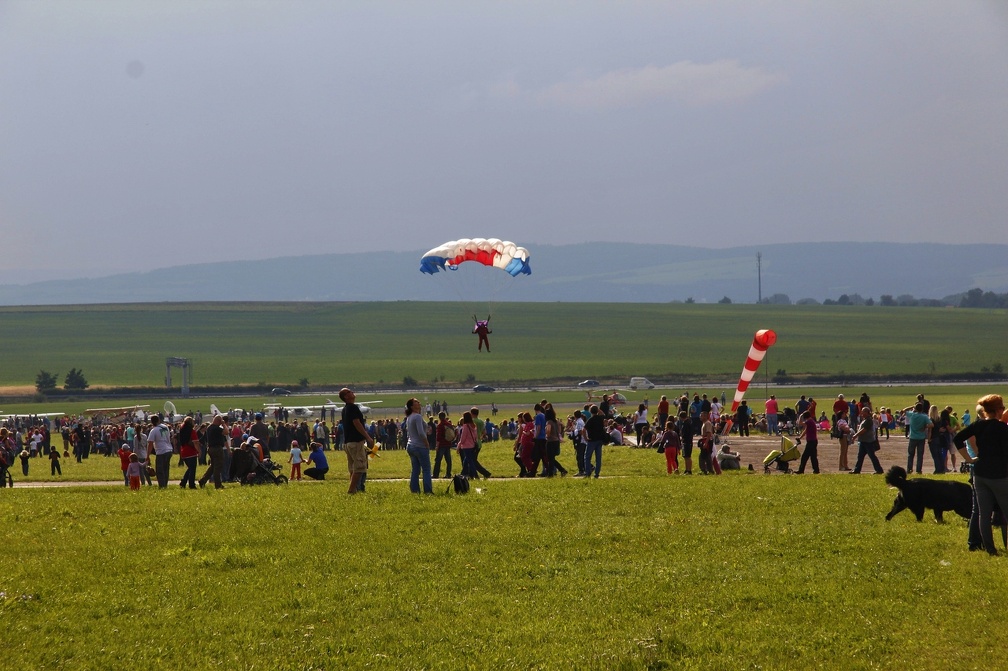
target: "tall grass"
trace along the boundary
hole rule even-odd
[[[594,668],[600,669],[875,668],[949,669],[995,666],[1008,645],[1005,561],[966,551],[964,522],[916,523],[909,514],[884,522],[892,494],[878,478],[762,476],[742,473],[716,478],[615,478],[606,480],[490,481],[468,496],[410,496],[404,482],[372,482],[364,496],[347,497],[342,482],[202,491],[8,490],[0,498],[0,512],[7,525],[0,549],[0,611],[6,668],[237,668],[304,669],[365,668]]]

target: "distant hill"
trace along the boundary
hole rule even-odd
[[[821,302],[847,293],[877,300],[884,295],[939,299],[975,288],[1001,293],[1008,292],[1008,245],[833,243],[783,243],[725,249],[622,243],[588,243],[530,248],[533,275],[512,280],[506,274],[500,285],[482,283],[488,273],[449,273],[427,276],[418,271],[422,251],[312,255],[255,261],[227,261],[86,279],[45,281],[21,285],[0,285],[0,305],[34,305],[180,301],[371,301],[452,299],[472,292],[479,301],[488,292],[501,301],[622,302],[718,301],[727,296],[734,303],[756,303],[758,294],[757,251],[762,255],[762,297],[785,293],[793,302],[808,298]]]

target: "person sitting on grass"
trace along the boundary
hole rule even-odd
[[[729,445],[726,443],[722,445],[717,454],[717,459],[722,470],[740,470],[740,454],[731,450]]]

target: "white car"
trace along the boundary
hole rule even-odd
[[[654,389],[656,385],[644,377],[631,377],[628,387],[633,390],[644,389]]]

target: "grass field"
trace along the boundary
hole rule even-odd
[[[3,668],[186,668],[291,669],[373,668],[804,669],[989,668],[1008,647],[1005,559],[967,552],[964,521],[916,523],[909,514],[884,522],[893,495],[877,477],[798,477],[731,474],[718,478],[670,478],[640,474],[646,451],[624,450],[625,456],[608,455],[613,473],[639,474],[599,480],[489,481],[467,496],[410,496],[404,481],[370,482],[365,496],[346,497],[344,480],[223,490],[130,492],[123,487],[4,491],[0,499],[0,515],[8,522],[0,552],[0,624],[5,635]]]
[[[194,385],[257,384],[291,386],[303,378],[316,385],[345,384],[376,386],[400,384],[407,375],[425,386],[456,386],[474,381],[497,383],[596,378],[607,384],[625,384],[633,374],[659,381],[701,376],[705,379],[736,379],[755,330],[772,327],[780,338],[763,365],[772,373],[781,368],[789,373],[918,375],[975,372],[1003,363],[1001,352],[1008,311],[911,308],[665,304],[498,304],[493,314],[492,354],[477,352],[470,316],[453,303],[236,303],[0,308],[0,335],[5,345],[0,364],[0,386],[33,385],[39,369],[63,375],[72,367],[82,370],[92,386],[163,386],[166,356],[191,357]]]
[[[376,458],[366,495],[348,498],[337,458],[332,481],[271,487],[130,492],[122,487],[13,488],[0,493],[6,540],[0,546],[0,668],[53,669],[185,668],[292,669],[372,668],[803,669],[954,669],[994,667],[1008,645],[1005,560],[967,552],[964,521],[916,523],[908,513],[884,522],[893,494],[877,476],[784,476],[732,472],[720,478],[664,477],[652,451],[606,448],[603,480],[490,480],[468,496],[411,496],[404,481],[409,466],[402,451]],[[467,314],[454,315],[450,304],[391,304],[130,306],[2,309],[4,385],[31,384],[37,371],[82,368],[93,385],[158,385],[166,356],[193,357],[196,384],[287,383],[306,377],[315,384],[400,382],[407,375],[428,386],[438,383],[598,379],[621,385],[633,374],[661,379],[687,373],[725,382],[663,390],[731,394],[754,330],[771,326],[780,336],[763,366],[790,372],[915,373],[980,370],[998,363],[1005,313],[961,310],[667,305],[500,305],[494,315],[493,355],[476,354]],[[961,412],[998,385],[789,388],[754,385],[746,398],[758,409],[769,392],[791,405],[799,394],[814,395],[826,409],[838,392],[856,396],[868,390],[876,404],[904,408],[920,392]],[[453,410],[496,402],[506,418],[546,395],[565,411],[584,403],[584,393],[571,389],[478,394],[441,390],[421,393],[423,400],[448,400]],[[94,457],[79,465],[64,459],[64,480],[119,480],[118,459]],[[262,406],[265,397],[179,399],[171,396],[143,401],[156,410],[172,399],[181,410]],[[480,458],[495,475],[515,473],[508,448],[490,445]],[[94,402],[5,405],[5,412],[80,411]],[[398,416],[407,394],[386,393],[372,416]],[[37,459],[27,479],[14,467],[17,482],[49,481],[48,465]],[[287,405],[321,403],[320,396],[283,398]],[[570,465],[569,442],[560,460]],[[626,392],[635,403],[645,392]]]

